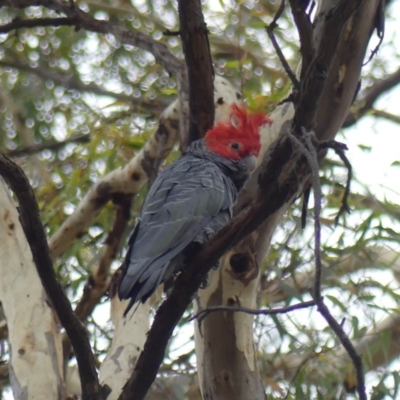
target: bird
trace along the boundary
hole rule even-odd
[[[242,104],[233,103],[227,120],[219,122],[209,129],[203,139],[194,141],[180,159],[168,166],[158,175],[150,189],[144,202],[142,210],[130,238],[118,290],[120,300],[130,299],[125,315],[134,304],[140,301],[144,303],[155,291],[160,284],[172,278],[182,270],[196,247],[203,245],[232,218],[234,205],[241,189],[256,165],[256,161],[261,147],[259,130],[262,126],[273,123],[264,113],[258,112],[252,113]]]

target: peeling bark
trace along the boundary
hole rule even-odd
[[[198,373],[202,391],[203,399],[217,399],[222,400],[236,398],[247,398],[258,399],[262,398],[263,388],[258,375],[253,379],[257,367],[253,341],[253,316],[243,313],[224,312],[210,314],[199,327],[196,323],[195,337]],[[255,302],[251,292],[257,292],[257,283],[258,269],[253,262],[248,271],[240,277],[248,283],[246,285],[231,269],[229,263],[225,263],[218,271],[212,271],[209,276],[212,283],[207,289],[200,292],[200,308],[203,309],[211,306],[224,304],[233,305],[237,303],[236,296],[240,297],[240,306],[255,308]],[[223,285],[231,283],[231,287]]]
[[[8,324],[11,359],[10,368],[10,380],[15,399],[65,399],[65,389],[62,374],[62,355],[60,327],[48,302],[42,285],[32,259],[32,254],[19,220],[19,215],[3,180],[0,177],[0,240],[1,244],[0,249],[0,296]]]
[[[110,291],[111,303],[111,318],[115,328],[112,343],[107,355],[100,368],[99,375],[99,379],[102,386],[106,385],[111,391],[106,400],[111,400],[118,399],[121,393],[123,387],[129,378],[134,368],[137,359],[143,347],[146,340],[146,335],[150,327],[149,316],[150,311],[155,301],[160,295],[160,290],[145,303],[131,308],[126,317],[122,316],[128,305],[130,300],[120,301],[117,294],[117,288],[120,278],[119,274],[115,274],[112,282]]]

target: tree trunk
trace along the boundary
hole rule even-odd
[[[65,398],[65,390],[62,371],[62,352],[60,327],[50,306],[32,259],[32,254],[19,220],[19,216],[14,203],[2,178],[0,178],[0,244],[0,297],[6,317],[9,331],[9,341],[11,357],[9,368],[10,381],[15,399],[30,399],[41,400]]]
[[[111,347],[101,365],[99,373],[99,380],[101,385],[107,385],[111,391],[106,400],[117,400],[121,394],[122,389],[132,373],[138,357],[143,348],[150,325],[149,318],[150,309],[153,305],[154,294],[145,304],[132,307],[126,317],[122,317],[129,301],[125,301],[121,302],[114,291],[111,301],[111,318],[115,328]]]
[[[265,397],[263,384],[259,376],[256,353],[253,341],[253,316],[243,313],[224,312],[211,314],[205,318],[200,327],[196,323],[195,330],[195,340],[199,379],[204,399],[261,399]],[[266,221],[258,230],[248,237],[221,259],[221,266],[219,270],[210,272],[210,285],[204,290],[199,290],[199,302],[194,301],[195,311],[218,305],[239,306],[256,309],[256,300],[259,287],[260,267],[274,231],[287,206],[284,206]],[[277,137],[283,125],[293,117],[293,108],[290,104],[277,108],[271,115],[273,122],[272,126],[262,129],[261,134],[262,139],[261,160]],[[256,171],[241,193],[237,209],[242,208],[254,195],[257,184],[258,173]]]

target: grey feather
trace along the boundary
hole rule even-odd
[[[127,310],[136,302],[140,300],[144,302],[155,291],[159,284],[166,280],[175,272],[183,267],[181,254],[191,242],[203,243],[232,218],[232,211],[238,192],[249,172],[237,161],[227,160],[204,149],[202,142],[198,141],[193,144],[187,153],[176,162],[165,169],[157,178],[149,191],[142,210],[141,216],[132,234],[125,262],[124,274],[119,287],[119,295],[121,299],[132,298]]]

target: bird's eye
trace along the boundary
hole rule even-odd
[[[240,150],[240,144],[236,142],[232,142],[234,143],[230,143],[230,146],[232,149],[238,151],[236,150]]]

